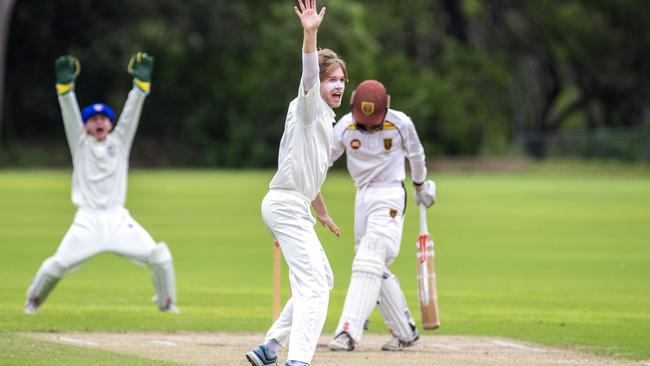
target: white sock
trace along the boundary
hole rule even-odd
[[[348,342],[350,339],[349,334],[345,332],[343,332],[336,336],[336,338],[344,342]]]
[[[299,361],[291,360],[287,363],[291,366],[309,366],[309,364]]]

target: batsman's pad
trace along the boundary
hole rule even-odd
[[[160,310],[168,310],[176,304],[176,292],[175,277],[172,256],[166,244],[161,242],[152,251],[149,258],[149,264],[151,271],[153,283],[157,293],[156,300],[157,305]]]
[[[32,300],[38,305],[42,304],[66,272],[66,268],[55,259],[52,256],[44,261],[30,285],[26,294],[28,300]]]
[[[378,308],[387,326],[393,334],[402,341],[407,343],[413,341],[417,333],[415,332],[416,328],[415,321],[410,313],[402,290],[396,277],[391,272],[386,272],[383,277],[379,297]]]
[[[343,312],[336,331],[337,335],[345,331],[355,342],[359,342],[361,338],[364,324],[370,314],[376,305],[380,289],[382,275],[385,270],[385,264],[386,250],[385,239],[378,235],[370,233],[363,237],[358,247],[352,266],[352,275],[345,301]]]

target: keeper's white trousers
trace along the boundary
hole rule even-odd
[[[109,210],[93,210],[81,208],[76,213],[72,224],[59,246],[53,258],[68,270],[81,264],[92,257],[104,252],[114,253],[141,265],[148,264],[151,251],[155,248],[156,244],[150,234],[133,219],[127,209],[121,207]]]
[[[276,189],[271,189],[262,201],[262,218],[279,244],[289,269],[292,298],[288,301],[279,317],[269,330],[266,336],[267,341],[274,339],[284,347],[289,346],[288,359],[307,363],[311,363],[324,323],[327,313],[329,297],[329,291],[333,285],[333,277],[329,262],[314,229],[315,221],[310,212],[310,203],[295,191]]]

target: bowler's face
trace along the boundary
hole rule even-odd
[[[89,118],[86,122],[86,132],[94,137],[98,141],[102,141],[106,139],[112,128],[112,124],[109,118],[103,115],[99,114]]]
[[[340,107],[345,87],[346,78],[342,68],[338,67],[330,72],[321,82],[320,91],[322,99],[333,109]]]

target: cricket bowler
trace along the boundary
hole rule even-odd
[[[127,180],[130,149],[136,132],[144,101],[150,90],[154,58],[138,51],[131,59],[127,70],[133,77],[133,87],[117,122],[112,108],[103,103],[94,103],[80,111],[74,90],[74,82],[80,71],[79,60],[69,55],[60,57],[55,61],[56,87],[66,135],[73,161],[72,190],[72,202],[77,208],[73,222],[54,255],[43,262],[27,290],[27,299],[24,309],[25,313],[34,314],[57,284],[66,274],[92,257],[105,252],[116,254],[139,264],[149,266],[156,293],[157,306],[162,311],[175,313],[179,311],[176,304],[175,273],[171,254],[165,242],[156,244],[148,232],[135,221],[124,206],[127,190]]]
[[[247,360],[254,366],[277,365],[279,347],[288,347],[288,357],[285,366],[304,366],[310,364],[326,318],[330,291],[333,285],[333,276],[328,260],[314,229],[315,221],[310,212],[310,204],[320,222],[339,237],[339,230],[327,211],[320,192],[321,186],[325,179],[330,160],[334,114],[332,109],[340,106],[347,78],[346,65],[332,50],[324,49],[317,52],[317,32],[325,14],[325,7],[318,13],[315,0],[298,0],[299,8],[293,7],[303,26],[303,70],[297,97],[290,103],[279,150],[278,169],[269,186],[270,190],[262,201],[262,217],[274,237],[278,241],[289,268],[292,295],[278,318],[269,330],[263,343],[246,354]]]
[[[352,265],[352,274],[341,317],[335,333],[335,339],[327,346],[334,351],[352,351],[361,340],[365,323],[376,304],[393,337],[380,348],[386,351],[399,351],[418,342],[419,335],[396,276],[390,272],[390,267],[399,252],[405,213],[407,193],[404,186],[405,172],[405,157],[409,162],[414,187],[416,204],[430,207],[436,200],[435,183],[426,179],[427,170],[424,151],[412,121],[405,113],[389,108],[389,96],[383,84],[374,80],[366,80],[358,85],[351,99],[351,112],[340,119],[334,128],[331,163],[333,164],[345,151],[347,158],[347,167],[357,189],[355,199],[355,255]]]

